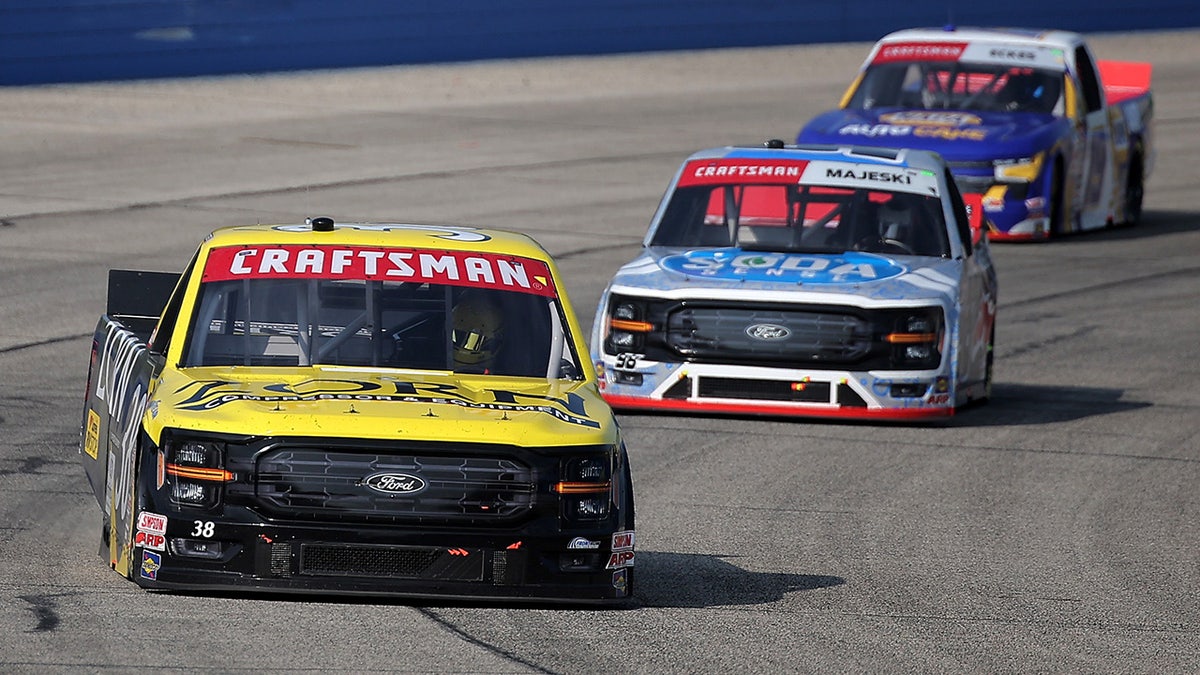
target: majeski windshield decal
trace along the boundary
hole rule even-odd
[[[835,255],[826,255],[795,253],[748,252],[738,249],[690,250],[683,254],[668,256],[659,261],[663,268],[688,275],[721,279],[773,282],[799,282],[819,284],[845,284],[877,281],[897,276],[907,269],[885,257],[866,253],[849,252]]]
[[[296,383],[277,383],[264,385],[251,391],[234,382],[219,380],[196,381],[181,388],[175,393],[187,396],[176,405],[179,410],[198,411],[212,410],[230,403],[246,401],[263,402],[361,401],[413,403],[442,406],[449,405],[472,409],[511,412],[537,412],[550,415],[564,422],[592,428],[600,428],[599,422],[589,418],[584,399],[573,392],[561,398],[487,387],[481,391],[490,395],[491,401],[470,397],[471,392],[449,383],[444,384],[388,380],[380,382],[336,379],[315,379]]]

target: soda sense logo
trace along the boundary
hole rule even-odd
[[[698,250],[663,258],[660,263],[664,269],[693,276],[759,281],[776,281],[833,284],[861,283],[891,278],[903,273],[905,268],[881,256],[864,253],[849,252],[837,255],[774,253],[748,253],[735,250]]]

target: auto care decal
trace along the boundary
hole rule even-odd
[[[881,137],[911,137],[952,141],[963,140],[972,141],[985,141],[988,136],[988,128],[980,126],[983,122],[978,116],[967,113],[953,113],[922,111],[904,111],[880,115],[877,123],[861,122],[843,125],[836,132],[840,135],[870,138]]]
[[[359,401],[413,403],[437,406],[456,406],[470,409],[509,412],[536,412],[549,415],[563,422],[591,428],[600,428],[600,422],[589,418],[584,398],[570,391],[562,398],[501,389],[484,388],[492,399],[487,401],[471,398],[470,392],[450,383],[411,382],[388,378],[377,381],[331,379],[312,379],[297,383],[278,383],[262,385],[255,391],[248,391],[239,383],[220,380],[202,380],[190,383],[174,392],[186,397],[175,406],[180,410],[195,411],[213,410],[230,403],[246,401],[263,402]]]
[[[788,253],[749,252],[729,248],[694,250],[681,254],[667,256],[659,261],[664,269],[687,275],[721,279],[766,282],[799,282],[817,284],[848,284],[878,281],[901,275],[908,269],[883,256],[866,253],[850,252],[837,255],[824,255]]]
[[[519,291],[550,297],[557,296],[547,263],[537,259],[483,252],[421,249],[322,245],[249,245],[220,247],[210,250],[201,281],[208,282],[253,278],[340,279],[384,281],[406,281]]]

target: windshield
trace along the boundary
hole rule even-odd
[[[185,349],[183,366],[267,366],[296,367],[320,365],[414,369],[522,377],[580,379],[580,363],[558,298],[539,284],[540,293],[500,288],[501,283],[464,285],[426,281],[394,281],[354,278],[304,278],[251,276],[233,279],[206,270],[193,320],[193,329]]]
[[[990,112],[1026,112],[1063,114],[1062,90],[1063,72],[1047,69],[952,61],[912,61],[874,64],[868,68],[848,107],[854,109],[900,108],[908,110],[956,110]]]
[[[745,250],[787,252],[834,253],[853,251],[930,256],[948,256],[949,246],[940,198],[913,193],[861,188],[784,184],[729,183],[680,187],[674,191],[649,245],[694,248],[735,246]]]

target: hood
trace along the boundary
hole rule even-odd
[[[796,253],[749,251],[734,247],[693,249],[651,247],[618,271],[611,285],[613,291],[672,298],[702,298],[790,302],[851,304],[864,307],[935,301],[951,306],[955,305],[962,266],[958,260],[919,256],[892,256],[861,252],[827,253]]]
[[[797,136],[797,143],[848,144],[913,148],[938,152],[948,161],[966,161],[1005,157],[1027,157],[1049,148],[1071,126],[1067,119],[1048,114],[1021,112],[1013,113],[889,109],[837,110],[821,114],[804,127]]]
[[[164,427],[265,436],[332,437],[506,443],[525,447],[614,443],[616,435],[611,411],[590,383],[487,376],[459,376],[444,372],[333,368],[209,368],[167,369],[157,382],[146,412],[146,426],[155,438]]]

